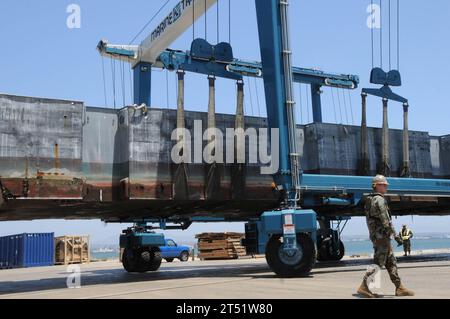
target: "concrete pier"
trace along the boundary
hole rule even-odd
[[[67,266],[59,266],[40,268],[6,270],[0,271],[0,299],[51,299],[55,298],[96,299],[136,298],[143,299],[166,299],[171,298],[190,299],[201,298],[238,299],[251,298],[260,299],[275,298],[286,299],[309,298],[337,298],[341,299],[360,298],[354,293],[360,283],[364,272],[371,261],[366,258],[346,258],[340,263],[320,263],[314,268],[310,277],[306,278],[282,279],[276,277],[269,269],[264,258],[235,260],[231,261],[199,261],[164,263],[158,272],[142,274],[127,274],[118,261],[92,263],[80,266],[81,272],[81,289],[67,289]],[[415,298],[428,298],[433,299],[450,298],[450,291],[447,286],[450,281],[450,253],[445,254],[427,254],[405,258],[399,257],[399,272],[405,284],[416,292]],[[389,299],[395,298],[394,287],[389,281],[387,273],[383,270],[380,289],[376,289],[383,294],[382,298]]]

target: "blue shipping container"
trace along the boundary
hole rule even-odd
[[[43,233],[29,234],[25,233],[11,236],[0,237],[0,269],[20,268],[29,267],[49,266],[54,264],[54,233]]]

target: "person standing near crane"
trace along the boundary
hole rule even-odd
[[[365,209],[366,219],[370,235],[370,238],[373,243],[374,251],[374,262],[379,268],[386,267],[391,280],[396,287],[395,296],[414,296],[414,292],[405,288],[402,284],[398,272],[396,260],[391,243],[391,238],[397,234],[393,226],[389,209],[387,202],[384,197],[388,189],[388,183],[386,178],[382,175],[378,175],[372,180],[373,193],[366,198]],[[357,292],[362,296],[368,298],[373,298],[377,296],[369,290],[368,280],[374,275],[376,269],[371,269],[366,272],[362,283]]]
[[[407,225],[403,225],[402,229],[399,234],[403,242],[404,254],[405,257],[409,255],[410,257],[411,253],[411,239],[413,236],[413,232],[409,229],[408,229]]]

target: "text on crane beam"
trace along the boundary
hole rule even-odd
[[[155,29],[151,34],[151,39],[152,43],[154,41],[162,35],[165,31],[167,27],[173,24],[182,16],[183,12],[193,4],[195,0],[181,0],[165,18]]]

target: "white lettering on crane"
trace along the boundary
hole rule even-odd
[[[165,32],[166,28],[174,23],[176,23],[178,20],[182,15],[184,11],[194,3],[194,0],[181,0],[156,28],[155,29],[151,34],[151,40],[152,42],[158,38]]]

